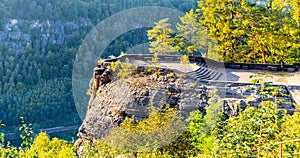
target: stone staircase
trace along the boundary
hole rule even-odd
[[[211,65],[208,65],[204,63],[198,62],[195,64],[199,66],[200,67],[196,70],[188,73],[189,76],[195,78],[202,80],[217,80],[222,76],[222,72],[219,72],[217,68]]]

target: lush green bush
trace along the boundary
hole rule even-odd
[[[63,158],[76,157],[75,149],[73,145],[72,144],[68,144],[65,140],[60,140],[57,138],[53,138],[52,141],[46,133],[40,133],[34,140],[33,144],[31,145],[29,149],[26,149],[20,150],[19,155],[22,157],[50,157],[57,158],[55,157]]]
[[[119,62],[119,61],[111,63],[111,69],[115,72],[117,72],[118,77],[122,78],[123,79],[130,77],[130,76],[133,72],[133,65],[130,63],[128,57],[127,59],[126,57],[125,62]]]
[[[53,138],[52,141],[46,133],[40,133],[34,140],[32,144],[29,146],[25,148],[21,148],[21,147],[17,148],[8,144],[5,147],[4,145],[0,145],[0,156],[1,158],[14,157],[22,157],[26,158],[37,157],[50,157],[57,158],[55,157],[63,158],[76,157],[75,148],[72,144],[68,144],[65,140],[60,140],[57,138]]]

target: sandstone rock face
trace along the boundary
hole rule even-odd
[[[126,117],[130,117],[134,116],[134,120],[142,120],[148,117],[149,113],[149,107],[152,106],[160,108],[168,106],[177,108],[179,113],[188,118],[190,112],[200,109],[202,112],[208,105],[207,87],[200,85],[194,85],[195,81],[185,78],[184,76],[174,72],[170,69],[157,67],[150,68],[141,66],[135,67],[131,76],[127,78],[119,78],[116,73],[111,70],[107,64],[101,64],[94,69],[94,76],[91,80],[90,85],[91,97],[89,102],[87,114],[85,119],[79,130],[77,144],[79,147],[82,141],[87,141],[91,143],[96,139],[100,139],[107,136],[110,130],[120,125]],[[146,73],[148,69],[152,69],[151,73]]]
[[[59,45],[63,45],[67,39],[72,38],[79,30],[81,28],[91,23],[89,19],[82,19],[82,18],[75,21],[64,22],[47,20],[47,21],[32,20],[16,19],[8,19],[5,24],[4,29],[0,30],[0,40],[2,40],[5,42],[0,42],[1,46],[7,49],[10,48],[14,52],[21,54],[26,48],[27,43],[31,43],[35,40],[39,40],[42,52],[44,51],[47,45],[51,43]]]

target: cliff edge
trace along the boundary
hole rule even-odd
[[[90,82],[90,99],[86,116],[79,130],[78,135],[79,138],[76,143],[79,148],[83,142],[88,141],[91,145],[94,141],[108,136],[110,130],[120,125],[126,117],[133,117],[137,121],[145,119],[149,116],[149,107],[152,106],[162,108],[168,106],[176,108],[182,116],[188,116],[190,112],[198,109],[203,110],[204,106],[208,106],[207,88],[202,85],[198,85],[195,81],[188,78],[183,74],[170,69],[155,65],[134,65],[127,63],[119,63],[118,61],[108,62],[99,62],[99,64],[94,70],[94,75]]]

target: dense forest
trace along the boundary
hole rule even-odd
[[[94,0],[72,0],[62,1],[38,0],[34,1],[22,0],[1,0],[0,5],[1,18],[0,21],[0,62],[0,119],[7,125],[6,129],[10,129],[16,131],[19,124],[19,116],[24,116],[29,122],[33,123],[36,129],[61,125],[67,125],[80,124],[81,122],[75,107],[72,95],[72,82],[71,82],[73,63],[78,49],[82,41],[92,28],[99,22],[107,17],[120,11],[140,6],[164,6],[180,10],[184,12],[197,5],[196,1],[185,1],[181,2],[165,0],[130,0],[126,1],[114,0],[106,0],[102,1]],[[118,38],[108,47],[106,57],[111,54],[118,55],[134,45],[147,41],[146,29],[142,29],[129,32]]]

